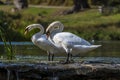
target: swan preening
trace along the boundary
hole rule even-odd
[[[51,23],[46,30],[46,34],[44,34],[44,27],[40,24],[32,24],[27,26],[25,30],[25,34],[29,32],[30,31],[35,28],[39,28],[40,30],[41,31],[33,35],[31,39],[34,44],[35,45],[44,50],[48,52],[48,60],[53,60],[54,54],[61,53],[67,53],[66,63],[67,62],[71,61],[70,60],[69,58],[71,54],[72,55],[73,55],[77,53],[84,53],[95,49],[101,46],[102,45],[92,45],[87,41],[69,32],[62,32],[64,28],[64,26],[61,22],[57,21],[56,21],[52,23]]]
[[[36,28],[40,29],[40,32],[37,33],[33,35],[31,39],[34,45],[38,46],[40,48],[45,51],[47,51],[48,55],[48,59],[49,61],[52,60],[53,62],[54,54],[61,53],[65,53],[64,49],[58,45],[54,44],[52,41],[48,40],[46,34],[44,34],[44,27],[40,24],[32,24],[28,25],[25,29],[25,34],[26,34],[32,30],[32,29]]]
[[[95,49],[101,46],[102,45],[92,45],[87,41],[77,36],[76,35],[69,32],[62,32],[62,31],[64,27],[64,26],[61,22],[57,21],[56,21],[52,23],[51,23],[46,30],[46,35],[47,33],[48,38],[56,44],[61,46],[65,51],[67,54],[66,62],[68,62],[71,60],[69,59],[70,55],[71,55],[75,53],[84,53]]]

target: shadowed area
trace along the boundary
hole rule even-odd
[[[0,78],[3,80],[36,80],[68,80],[66,79],[74,80],[78,79],[83,80],[119,80],[120,78],[120,58],[102,58],[98,57],[100,58],[87,58],[80,61],[72,62],[68,64],[64,64],[58,61],[52,61],[54,62],[48,61],[36,61],[32,62],[28,61],[16,61],[12,60],[12,61],[3,60],[0,64]]]

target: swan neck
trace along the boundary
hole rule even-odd
[[[62,32],[64,28],[64,26],[60,21],[56,21],[52,23],[47,27],[46,32],[50,31],[51,34],[53,31],[58,32]]]
[[[39,24],[35,24],[33,28],[37,28],[41,30],[38,32],[38,33],[42,35],[43,33],[44,35],[44,30],[43,26]],[[36,32],[36,34],[37,34],[37,33]]]
[[[48,38],[51,43],[57,48],[61,47],[60,46],[56,44],[55,43],[51,38],[50,36],[49,38]]]
[[[41,35],[44,34],[44,28],[41,26],[37,27],[40,29],[40,32],[39,32]]]
[[[61,23],[58,24],[59,30],[59,32],[62,32],[64,28],[64,25]]]

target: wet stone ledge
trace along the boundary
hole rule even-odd
[[[68,64],[63,64],[59,62],[51,62],[46,61],[42,62],[35,63],[23,62],[0,62],[0,80],[69,80],[67,79],[72,80],[120,80],[120,63],[101,63],[97,61],[82,62],[75,62]]]

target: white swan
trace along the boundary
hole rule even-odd
[[[30,24],[32,25],[28,25],[25,29],[25,34],[26,34],[30,31],[35,28],[39,28],[40,30],[41,31],[33,35],[31,39],[34,45],[35,45],[44,50],[48,52],[48,59],[50,62],[50,56],[53,58],[51,59],[53,62],[54,54],[57,53],[61,52],[64,50],[58,46],[57,46],[52,43],[47,39],[46,34],[42,34],[44,33],[44,29],[42,25],[40,24]],[[61,49],[62,49],[62,50],[61,51]],[[51,56],[51,54],[52,54],[52,55]]]
[[[67,54],[66,62],[69,62],[69,57],[71,54],[78,53],[84,53],[95,49],[101,46],[102,45],[92,45],[87,41],[69,32],[62,32],[62,31],[64,27],[62,23],[58,21],[54,21],[56,22],[51,23],[46,30],[46,33],[50,40],[54,42],[56,45],[61,45],[59,46],[63,47]]]

